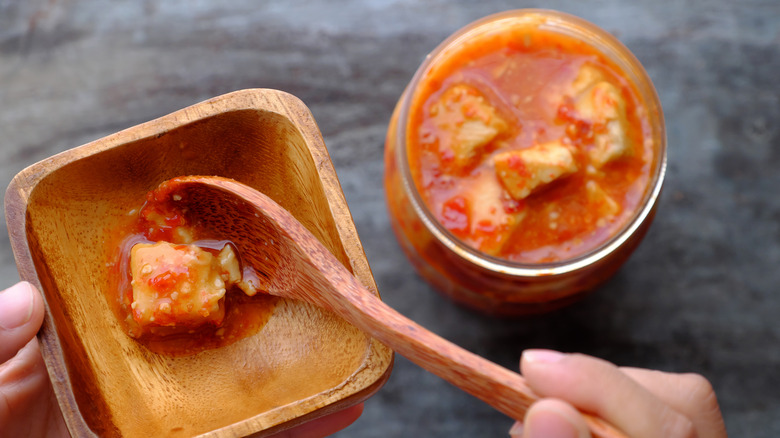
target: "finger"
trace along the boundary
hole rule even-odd
[[[68,436],[66,427],[61,413],[53,396],[49,379],[39,348],[37,339],[33,339],[20,350],[16,356],[0,366],[0,433],[0,437],[43,436]]]
[[[42,298],[38,292],[30,283],[22,282],[0,292],[0,363],[4,363],[16,355],[18,351],[30,341],[41,327],[44,314]]]
[[[614,365],[603,360],[579,354],[564,354],[547,350],[525,350],[521,360],[521,370],[531,388],[543,397],[553,397],[563,399],[583,411],[591,413],[609,422],[628,435],[637,438],[655,438],[659,437],[676,438],[695,437],[695,431],[692,422],[686,417],[661,401],[642,386],[622,372]]]
[[[723,438],[727,437],[725,425],[715,392],[709,381],[701,375],[695,374],[678,374],[637,368],[623,367],[619,369],[636,381],[661,400],[691,419],[698,434],[703,437]]]
[[[350,425],[359,418],[363,411],[364,405],[362,403],[308,422],[296,427],[271,436],[270,438],[320,438],[328,436],[337,432],[345,428]]]
[[[515,438],[590,438],[591,436],[587,425],[582,416],[573,406],[561,400],[555,399],[543,399],[534,403],[529,409],[522,423],[516,423],[510,431],[510,437]]]

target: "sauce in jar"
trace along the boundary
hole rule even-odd
[[[385,187],[392,225],[401,245],[419,273],[439,291],[466,306],[492,314],[511,315],[551,310],[575,300],[613,275],[641,241],[652,220],[665,173],[666,145],[664,122],[658,98],[647,74],[633,55],[612,36],[592,24],[563,13],[541,10],[516,10],[484,18],[453,34],[426,58],[398,102],[388,130],[385,153]]]
[[[570,36],[542,29],[509,29],[503,33],[466,42],[421,79],[412,100],[406,146],[412,177],[426,205],[441,225],[469,245],[489,255],[524,263],[554,262],[569,259],[592,250],[617,233],[636,210],[648,186],[653,156],[650,126],[634,87],[622,76],[618,67],[588,44]]]

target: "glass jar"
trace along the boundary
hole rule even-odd
[[[660,102],[649,77],[637,59],[615,38],[595,25],[573,16],[555,11],[526,9],[503,12],[479,20],[454,33],[428,55],[399,99],[389,124],[385,149],[385,189],[392,227],[402,248],[420,275],[444,295],[467,307],[492,315],[508,316],[548,311],[572,303],[611,277],[627,259],[643,238],[653,218],[664,178],[666,163],[666,148],[665,127]],[[637,208],[618,232],[593,250],[569,259],[546,263],[520,263],[487,255],[466,244],[441,225],[426,205],[412,176],[407,148],[411,105],[422,80],[432,67],[454,55],[465,42],[518,27],[557,32],[578,39],[593,47],[622,70],[622,76],[633,84],[650,127],[653,157],[650,167],[648,185]]]

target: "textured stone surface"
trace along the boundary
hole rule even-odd
[[[774,0],[727,1],[553,0],[543,6],[577,14],[613,32],[638,56],[655,82],[666,113],[669,145],[669,173],[657,218],[644,243],[614,279],[585,301],[553,314],[516,321],[495,321],[464,311],[437,295],[413,273],[390,232],[382,186],[384,132],[394,103],[425,54],[457,28],[492,12],[524,6],[527,2],[485,1],[342,0],[329,2],[235,1],[228,7],[212,1],[134,1],[0,0],[0,182],[5,186],[20,169],[53,154],[222,93],[250,87],[278,88],[299,96],[310,107],[324,135],[383,297],[393,307],[452,341],[512,369],[524,347],[548,347],[589,353],[626,365],[702,373],[710,378],[718,392],[731,436],[780,437],[780,298],[777,293],[780,282],[780,95],[780,3]],[[452,436],[505,436],[512,421],[399,357],[388,384],[366,404],[365,414],[339,437]],[[0,239],[0,286],[8,286],[18,279],[4,226]]]

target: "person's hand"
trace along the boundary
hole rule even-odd
[[[64,421],[53,393],[50,381],[39,349],[39,345],[35,335],[40,328],[44,317],[44,308],[42,298],[36,289],[28,283],[22,282],[0,292],[0,437],[69,437]]]
[[[509,434],[514,438],[586,438],[591,436],[580,412],[587,412],[605,420],[633,438],[725,438],[727,434],[720,409],[712,385],[703,377],[696,374],[675,374],[636,368],[620,368],[603,360],[580,354],[565,354],[548,350],[525,350],[521,360],[521,371],[531,389],[542,398],[531,406],[522,422],[515,423]]]
[[[54,438],[70,436],[53,392],[46,368],[41,355],[36,335],[43,321],[44,309],[42,297],[35,287],[26,282],[21,282],[0,292],[0,438],[25,437],[45,437]],[[363,408],[361,403],[350,408],[327,415],[278,434],[273,438],[320,438],[334,433],[350,425],[361,415]]]

